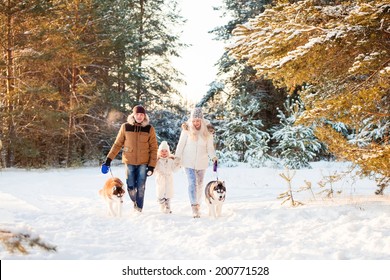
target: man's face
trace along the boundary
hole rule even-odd
[[[143,122],[145,118],[145,114],[141,113],[136,113],[134,117],[137,123],[141,123]]]

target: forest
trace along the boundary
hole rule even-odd
[[[390,5],[387,0],[332,1],[328,0],[279,1],[275,0],[223,0],[223,5],[216,8],[229,18],[224,26],[217,26],[209,32],[217,39],[226,43],[226,50],[216,62],[219,70],[215,80],[196,106],[202,106],[207,117],[215,127],[215,139],[220,161],[227,165],[245,162],[256,168],[271,161],[292,169],[308,167],[311,160],[345,160],[356,163],[362,175],[374,177],[379,187],[385,188],[390,182],[390,150],[389,146],[390,106]],[[175,86],[186,81],[171,62],[188,45],[180,40],[180,27],[185,21],[175,0],[1,0],[0,6],[0,164],[2,168],[14,167],[37,168],[78,166],[91,161],[102,162],[116,135],[118,128],[125,120],[132,107],[140,103],[147,108],[159,141],[167,140],[175,148],[180,132],[180,125],[188,118],[187,103]]]

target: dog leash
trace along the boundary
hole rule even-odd
[[[218,179],[218,175],[217,168],[218,164],[217,161],[214,161],[213,170],[215,172],[217,181],[220,181]]]
[[[114,178],[113,171],[112,173],[112,168],[108,169],[110,170],[110,175],[111,173],[112,178]]]

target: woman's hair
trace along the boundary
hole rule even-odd
[[[195,119],[191,118],[187,121],[188,125],[189,135],[192,139],[197,140],[199,136],[206,140],[211,136],[210,132],[208,131],[207,124],[204,118],[198,120],[202,121],[201,122],[201,126],[199,130],[197,130],[194,126],[192,121]]]

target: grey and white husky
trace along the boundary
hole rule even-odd
[[[209,209],[209,216],[214,217],[221,217],[222,207],[225,200],[226,192],[225,182],[217,180],[218,181],[211,181],[206,185],[205,192],[205,199]]]

